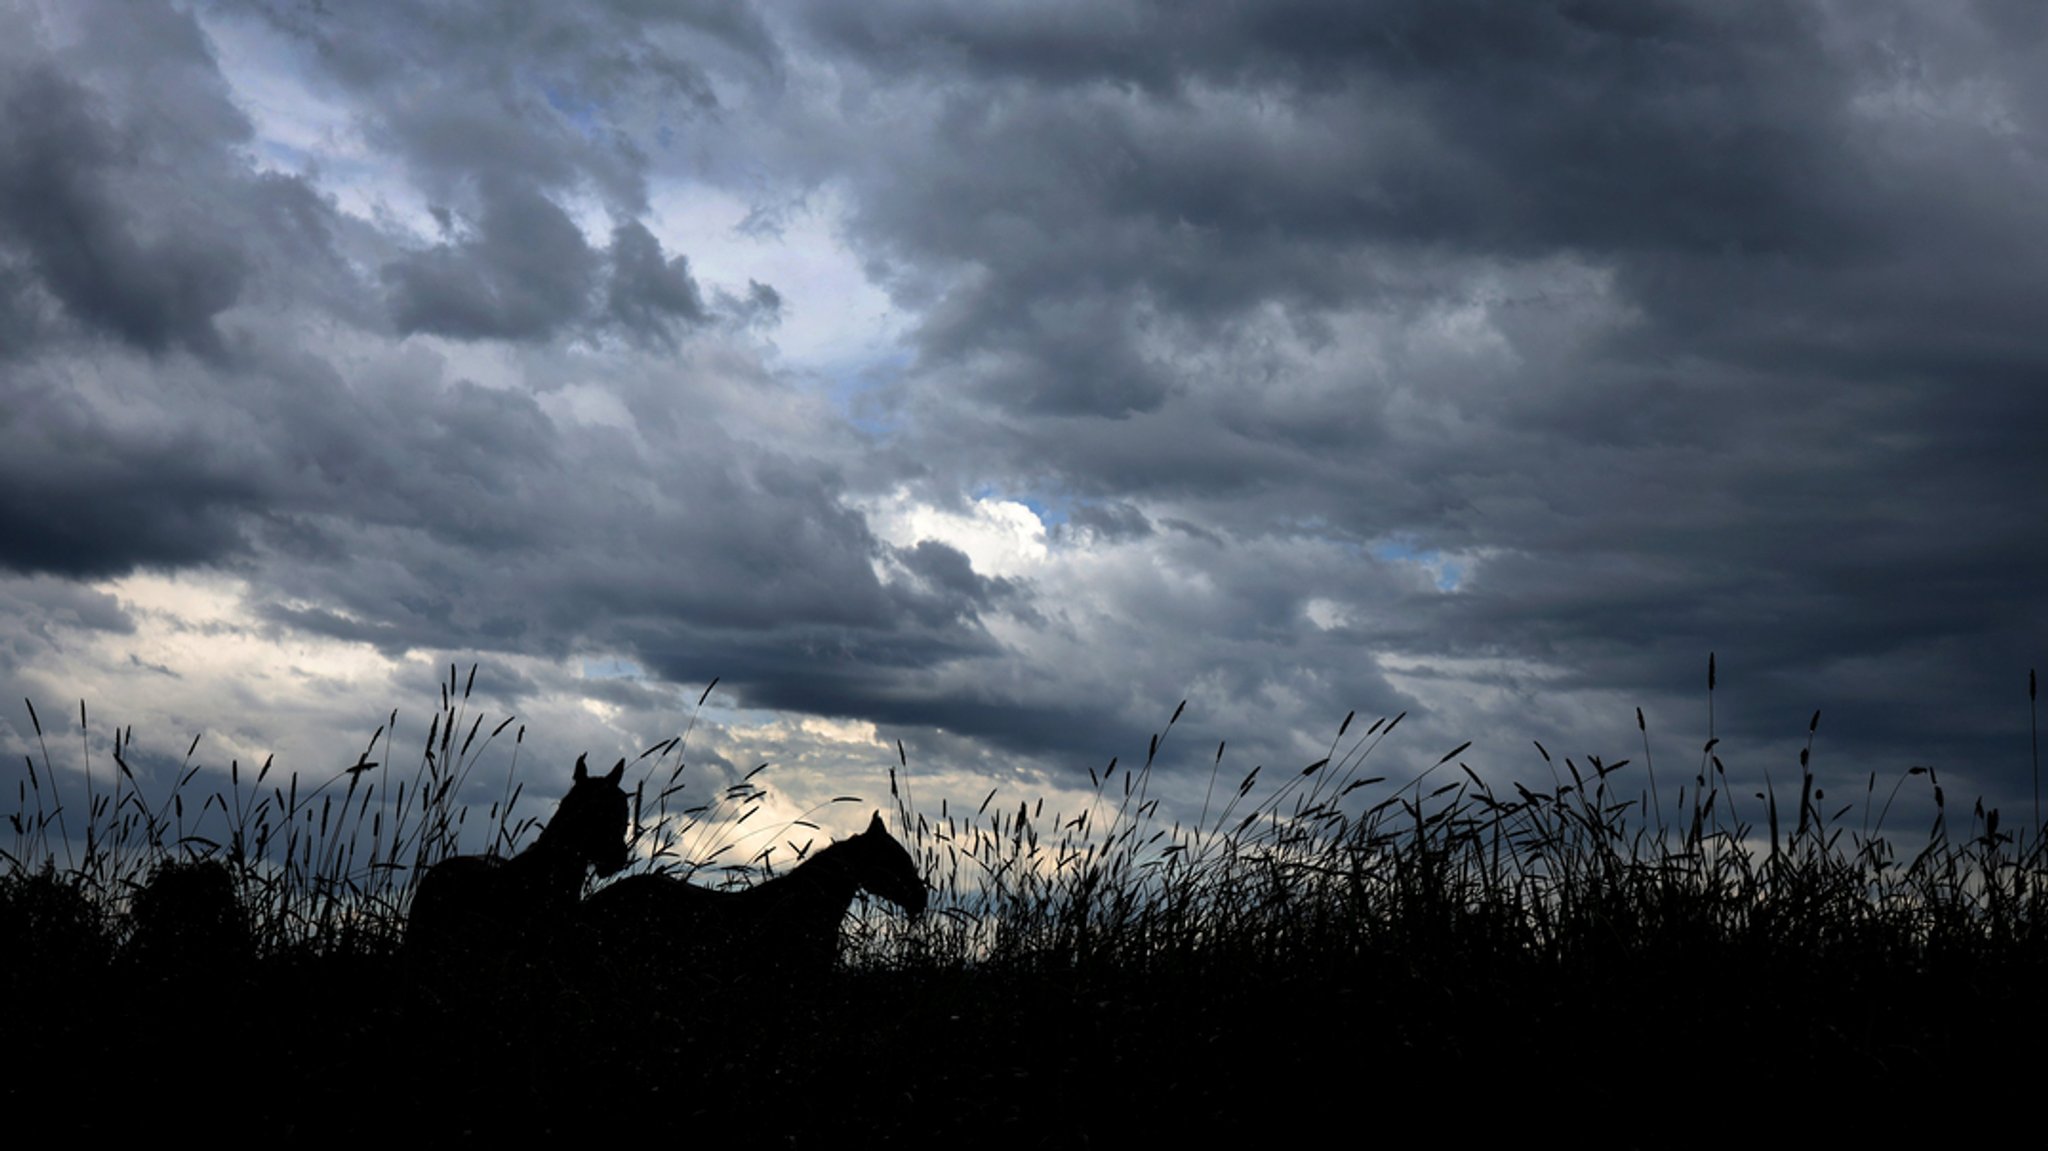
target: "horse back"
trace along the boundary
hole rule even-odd
[[[668,875],[641,875],[625,878],[597,892],[585,902],[586,922],[611,963],[651,974],[664,981],[680,978],[706,978],[725,983],[761,975],[828,969],[837,952],[836,917],[823,936],[816,915],[804,912],[770,884],[734,891],[707,889]]]
[[[573,893],[564,898],[529,869],[499,856],[453,856],[432,866],[422,876],[415,892],[405,946],[415,952],[466,954],[502,953],[528,946],[547,925],[573,907]]]

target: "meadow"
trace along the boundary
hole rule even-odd
[[[825,979],[648,982],[618,957],[558,947],[479,966],[455,986],[420,979],[400,948],[413,875],[480,836],[508,855],[532,840],[542,816],[512,820],[516,791],[478,811],[452,802],[478,764],[521,739],[469,712],[469,682],[451,677],[417,763],[381,728],[352,768],[317,784],[233,764],[225,790],[193,789],[195,762],[161,795],[138,783],[118,733],[112,764],[91,764],[88,715],[65,737],[34,716],[41,756],[29,756],[0,869],[0,978],[8,1021],[3,1086],[15,1115],[55,1113],[73,1133],[231,1132],[281,1138],[421,1133],[491,1138],[577,1133],[865,1144],[964,1138],[1009,1145],[1073,1146],[1186,1133],[1251,1139],[1407,1129],[1506,1137],[1567,1125],[1577,1142],[1626,1147],[1744,1137],[1764,1124],[1843,1133],[1946,1110],[1975,1123],[1960,1091],[2031,1066],[2041,1036],[2048,870],[2037,829],[1979,806],[1953,814],[1936,772],[1916,767],[1845,800],[1818,786],[1806,749],[1784,785],[1735,795],[1714,737],[1680,770],[1656,761],[1639,712],[1640,763],[1551,755],[1552,787],[1493,787],[1450,753],[1418,755],[1399,744],[1400,717],[1344,720],[1318,763],[1224,778],[1219,746],[1199,820],[1168,820],[1152,792],[1179,710],[1142,761],[1095,771],[1093,801],[1076,812],[987,798],[977,810],[915,811],[893,779],[888,822],[931,884],[931,911],[914,921],[861,902],[845,922],[842,967]],[[817,828],[804,819],[771,837],[785,848],[746,856],[730,832],[760,811],[773,770],[686,803],[682,735],[634,764],[637,865],[686,872],[699,884],[748,885],[791,865]],[[93,787],[60,791],[49,739],[80,746]],[[1901,794],[1932,801],[1931,826],[1890,829]]]

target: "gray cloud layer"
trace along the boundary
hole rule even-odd
[[[677,683],[722,676],[749,705],[873,719],[956,756],[1106,756],[1194,691],[1212,736],[1292,755],[1285,731],[1428,701],[1429,737],[1626,738],[1621,700],[1695,715],[1707,650],[1744,675],[1755,703],[1724,721],[1762,741],[1828,708],[1853,772],[1933,758],[1980,767],[1981,789],[2014,789],[2014,683],[2041,651],[2042,363],[2044,24],[2030,9],[1994,6],[1298,3],[1252,5],[824,3],[766,14],[725,5],[209,5],[21,10],[0,73],[0,566],[40,588],[144,568],[234,570],[269,624],[403,651],[626,652]],[[774,210],[826,191],[845,205],[845,237],[911,320],[907,365],[881,372],[858,414],[768,357],[750,329],[784,315],[787,285],[714,290],[655,235],[652,188],[704,185]],[[257,131],[206,29],[255,27],[349,114],[369,156],[430,206],[432,229],[343,210],[315,165],[287,176],[252,159]],[[900,488],[938,509],[987,493],[1030,499],[1058,520],[1043,575],[999,577],[940,541],[893,545],[865,511]]]
[[[1146,496],[1240,542],[1306,532],[1482,556],[1456,596],[1423,596],[1390,615],[1366,593],[1372,578],[1310,573],[1294,591],[1360,603],[1359,641],[1405,652],[1542,660],[1565,668],[1568,684],[1645,693],[1711,648],[1737,648],[1777,695],[1837,698],[1832,671],[1869,660],[1897,660],[1899,681],[1846,696],[1875,745],[1924,737],[1946,715],[2015,718],[2011,690],[2042,638],[2041,548],[2021,526],[2041,518],[2039,345],[2026,309],[2048,271],[2038,240],[2041,20],[1993,6],[1840,13],[1806,5],[1279,5],[1170,12],[1142,4],[1070,6],[1024,18],[967,4],[819,5],[810,33],[890,100],[893,155],[863,168],[862,236],[889,260],[945,282],[899,402],[920,414],[918,450],[977,476],[1108,500]],[[1478,352],[1443,338],[1461,321],[1484,323]]]

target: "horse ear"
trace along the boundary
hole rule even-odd
[[[877,833],[882,833],[887,834],[878,809],[874,813],[866,833],[870,834]]]
[[[607,782],[616,785],[620,783],[627,762],[622,757],[612,770],[607,774]]]
[[[579,756],[574,769],[574,782],[581,783],[587,780],[586,760],[587,753]]]

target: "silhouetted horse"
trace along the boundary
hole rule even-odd
[[[594,893],[585,903],[586,923],[610,960],[663,975],[706,973],[726,978],[763,972],[800,977],[826,973],[837,959],[841,923],[857,891],[864,890],[891,902],[914,917],[925,910],[928,892],[911,856],[886,830],[877,811],[866,831],[821,849],[787,873],[743,890],[717,890],[696,886],[669,875],[650,874],[627,877]]]
[[[417,882],[406,937],[406,949],[415,956],[528,959],[541,938],[573,918],[587,873],[593,868],[601,875],[615,874],[628,860],[629,798],[619,785],[625,766],[623,758],[604,778],[588,776],[584,757],[578,757],[572,787],[534,844],[511,858],[480,855],[450,857],[430,867]]]

